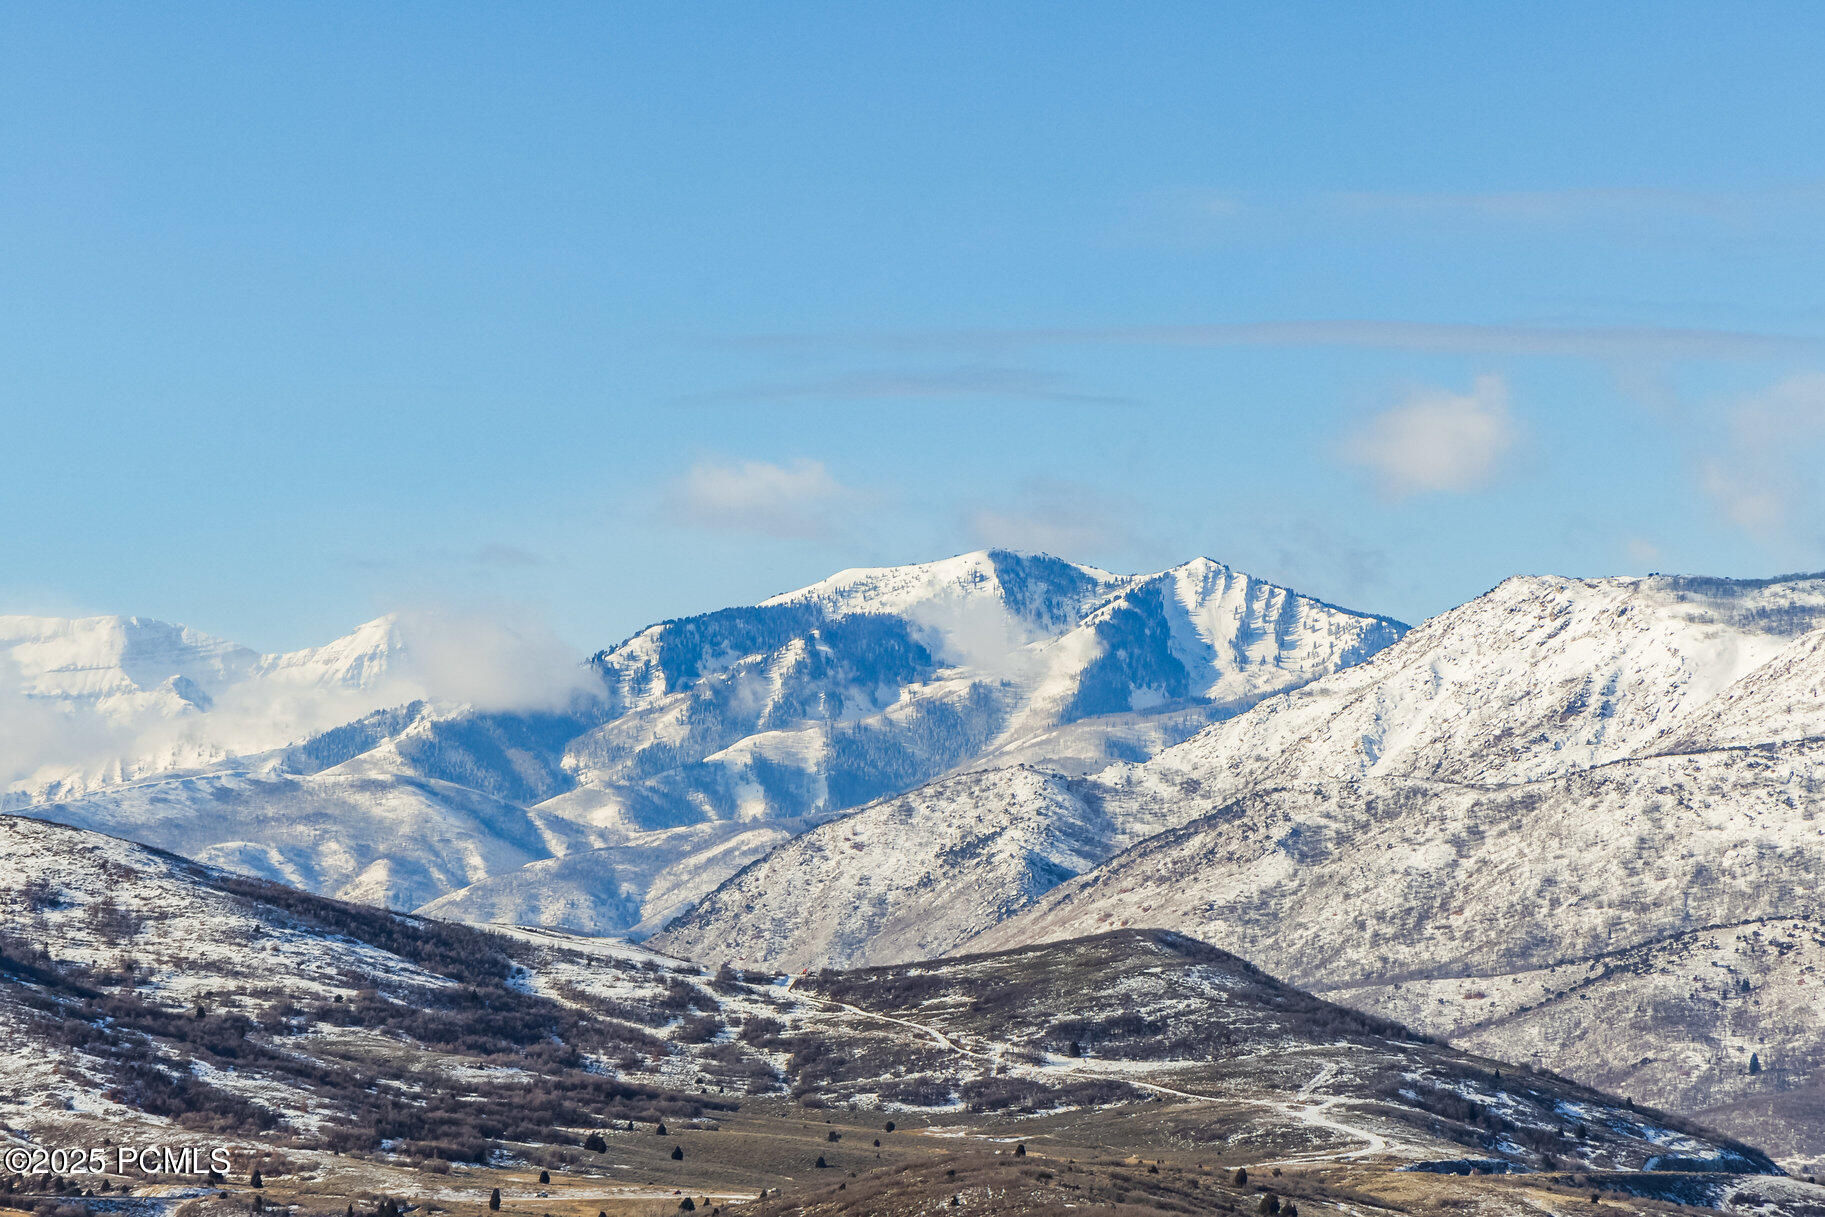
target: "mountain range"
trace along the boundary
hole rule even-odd
[[[782,967],[887,963],[958,950],[998,949],[1133,926],[1165,927],[1215,942],[1315,991],[1511,1059],[1536,1059],[1580,1078],[1703,1115],[1787,1154],[1825,1154],[1825,1009],[1815,997],[1824,938],[1825,819],[1817,817],[1825,779],[1825,710],[1819,664],[1825,643],[1825,578],[1741,582],[1660,577],[1601,580],[1518,578],[1417,628],[1364,663],[1273,698],[1141,763],[1116,763],[1091,776],[971,774],[867,808],[789,843],[737,875],[655,942],[676,954]],[[1106,854],[1082,846],[1087,822]]]
[[[330,895],[450,918],[655,937],[653,947],[707,964],[776,970],[890,965],[1147,927],[1207,940],[1311,991],[1441,1037],[1701,1116],[1797,1161],[1825,1159],[1825,1014],[1813,998],[1825,935],[1818,883],[1825,868],[1825,578],[1517,578],[1416,628],[1323,604],[1202,559],[1153,576],[1121,576],[1040,556],[988,552],[912,567],[853,570],[758,604],[660,623],[586,659],[537,704],[479,705],[412,685],[411,638],[392,621],[322,649],[272,658],[148,622],[6,620],[12,703],[174,722],[186,739],[253,739],[249,751],[147,753],[55,782],[14,781],[12,804],[31,815],[143,841],[216,865]],[[234,711],[276,684],[366,698],[349,719],[290,739],[240,728]]]
[[[324,648],[270,657],[176,626],[134,619],[4,618],[5,704],[31,709],[55,739],[92,744],[83,763],[15,759],[8,805],[33,815],[116,834],[321,893],[458,917],[557,925],[592,933],[651,932],[750,860],[824,819],[963,769],[1035,763],[1074,773],[1147,756],[1263,699],[1365,658],[1404,633],[1400,623],[1327,605],[1201,559],[1153,576],[1121,576],[1047,557],[988,551],[919,566],[854,570],[760,603],[657,624],[578,663],[513,704],[478,704],[438,693],[409,622],[383,618]]]

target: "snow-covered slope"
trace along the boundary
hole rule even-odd
[[[1803,578],[1747,584],[1692,580],[1515,581],[1422,627],[1366,665],[1265,704],[1141,765],[1111,768],[1096,782],[1106,803],[1173,806],[1204,817],[1135,847],[977,939],[985,947],[1076,935],[1122,924],[1171,926],[1230,946],[1299,981],[1448,1034],[1462,1029],[1456,1002],[1406,1007],[1391,986],[1478,979],[1499,990],[1543,969],[1572,969],[1679,935],[1790,918],[1825,919],[1825,754],[1819,742],[1821,580]],[[1792,1098],[1825,1085],[1825,1007],[1789,1024],[1763,1023],[1763,1057],[1782,1060],[1785,1072],[1748,1074],[1717,1009],[1640,1016],[1644,994],[1682,972],[1662,954],[1641,965],[1652,976],[1577,997],[1610,1032],[1603,1050],[1644,1063],[1631,1084],[1658,1102],[1789,1119],[1784,1139],[1753,1123],[1744,1130],[1825,1156],[1825,1138],[1799,1133],[1817,1102]],[[1527,1018],[1480,1029],[1478,1044],[1522,1057],[1542,1044]],[[1614,1083],[1568,1040],[1548,1064]],[[1710,1047],[1701,1066],[1665,1045],[1695,1035]]]
[[[1825,629],[1815,629],[1797,638],[1790,646],[1650,743],[1649,750],[1664,753],[1692,752],[1712,748],[1753,746],[1825,736]]]
[[[1184,774],[1235,792],[1260,783],[1396,775],[1479,783],[1525,781],[1626,757],[1654,743],[1808,633],[1825,625],[1825,576],[1754,582],[1670,577],[1586,580],[1539,577],[1512,578],[1478,599],[1431,619],[1368,664],[1291,694],[1169,751],[1148,767],[1151,774]]]
[[[313,1192],[344,1196],[382,1179],[392,1193],[483,1208],[493,1184],[529,1202],[535,1165],[593,1189],[564,1199],[676,1211],[684,1161],[704,1164],[736,1197],[819,1173],[813,1155],[830,1155],[833,1174],[877,1163],[867,1144],[903,1125],[911,1143],[885,1147],[930,1165],[934,1136],[988,1150],[1040,1135],[1055,1162],[1135,1150],[1292,1163],[1345,1162],[1356,1172],[1476,1159],[1506,1170],[1699,1171],[1726,1177],[1731,1192],[1777,1173],[1765,1154],[1672,1117],[1534,1072],[1479,1059],[1299,992],[1227,953],[1174,934],[1134,932],[897,969],[798,978],[704,970],[633,947],[536,930],[497,934],[323,899],[63,825],[0,817],[0,1147],[157,1143],[201,1135],[233,1152],[225,1186],[241,1191],[259,1165],[270,1201],[336,1173]],[[66,1189],[65,1180],[7,1174],[0,1184],[30,1205]],[[147,1177],[111,1177],[165,1208]],[[1318,1180],[1301,1202],[1328,1195]]]
[[[264,773],[203,773],[128,784],[85,799],[44,803],[30,808],[31,815],[152,844],[197,860],[324,894],[399,909],[412,909],[454,889],[588,843],[583,831],[467,786],[435,780],[402,780],[333,772],[304,776],[276,770]]]
[[[425,678],[420,634],[387,617],[325,647],[269,657],[156,622],[6,619],[17,703],[59,718],[51,735],[74,742],[76,718],[99,723],[108,746],[63,769],[30,755],[10,804],[48,818],[109,831],[322,891],[410,908],[451,896],[443,912],[484,920],[534,920],[605,932],[654,928],[790,832],[961,769],[1034,762],[1077,773],[1148,756],[1257,701],[1362,659],[1401,636],[1397,622],[1343,611],[1201,559],[1153,576],[1121,576],[1047,557],[989,551],[916,566],[850,571],[761,603],[658,624],[558,678],[532,708],[472,707]],[[470,666],[460,648],[443,667]]]
[[[1825,1014],[1816,942],[1825,939],[1825,748],[1813,743],[1624,761],[1538,782],[1484,788],[1394,779],[1254,792],[1184,826],[1141,843],[978,936],[967,949],[988,949],[1132,926],[1167,926],[1223,945],[1319,993],[1510,1059],[1526,1060],[1704,1118],[1798,1159],[1825,1160],[1817,1114],[1825,1087]],[[1805,950],[1748,950],[1736,941],[1763,934]]]
[[[755,826],[739,822],[717,821],[630,834],[619,844],[579,849],[491,876],[430,901],[418,910],[426,915],[462,921],[547,926],[582,934],[646,937],[698,901],[727,877],[809,827],[811,822],[783,819]]]
[[[955,778],[885,800],[793,839],[749,866],[653,941],[658,948],[690,958],[795,971],[803,967],[906,962],[938,955],[1019,910],[1062,881],[1091,867],[1155,826],[1118,822],[1073,791],[1082,782],[1021,766]]]

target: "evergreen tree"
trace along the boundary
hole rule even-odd
[[[1239,1187],[1246,1186],[1248,1179],[1248,1173],[1245,1168],[1238,1168],[1234,1173],[1232,1177],[1232,1182],[1234,1186]]]
[[[670,1156],[673,1161],[681,1161],[684,1157],[682,1147],[674,1147]]]
[[[1757,1075],[1761,1072],[1762,1068],[1758,1053],[1752,1053],[1749,1065],[1749,1073],[1752,1075]]]
[[[253,1170],[250,1179],[250,1186],[256,1189],[263,1188],[263,1179],[260,1171],[257,1168]]]
[[[599,1132],[593,1132],[585,1139],[584,1148],[592,1152],[601,1153],[605,1152],[608,1145]]]
[[[501,1193],[498,1187],[492,1190],[488,1203],[488,1208],[492,1211],[499,1211],[501,1207]]]
[[[538,1179],[539,1183],[548,1185],[551,1181],[550,1171],[541,1169]]]

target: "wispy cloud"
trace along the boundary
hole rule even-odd
[[[1132,398],[1079,391],[1058,374],[1027,368],[988,366],[972,366],[934,370],[859,370],[816,379],[756,383],[675,397],[675,405],[700,405],[747,401],[834,400],[907,400],[973,398],[996,398],[1076,404],[1111,405],[1133,404]]]
[[[1825,209],[1825,184],[1806,183],[1726,191],[1650,186],[1632,186],[1450,192],[1354,191],[1321,195],[1322,203],[1346,216],[1408,218],[1426,220],[1449,218],[1512,224],[1557,224],[1607,220],[1633,221],[1648,218],[1687,218],[1726,223],[1751,223],[1766,220],[1772,210]]]
[[[528,568],[546,565],[549,561],[545,557],[529,549],[507,543],[489,543],[480,546],[474,552],[471,559],[476,565],[494,568]]]
[[[978,504],[965,511],[963,523],[966,534],[979,546],[1046,552],[1078,561],[1134,551],[1140,544],[1136,504],[1080,483],[1056,478],[1033,478],[1022,481],[1007,498],[988,504]]]
[[[1664,555],[1660,546],[1651,540],[1643,537],[1634,536],[1626,539],[1623,546],[1628,558],[1636,567],[1644,569],[1650,568],[1661,562]]]
[[[1501,460],[1515,444],[1518,431],[1510,412],[1506,385],[1496,376],[1477,377],[1469,394],[1433,389],[1424,390],[1379,415],[1347,440],[1340,453],[1345,461],[1369,469],[1385,494],[1397,498],[1428,492],[1464,493],[1485,486],[1499,473]]]
[[[1825,340],[1811,336],[1719,329],[1646,326],[1552,326],[1457,324],[1350,319],[1333,319],[1148,326],[806,333],[759,335],[726,339],[728,345],[758,348],[948,350],[1003,353],[1023,349],[1087,347],[1091,346],[1353,348],[1443,353],[1572,356],[1596,358],[1693,358],[1748,359],[1821,350]]]
[[[864,495],[838,481],[820,461],[802,457],[783,464],[760,461],[700,460],[670,485],[663,502],[667,513],[679,522],[702,529],[785,538],[816,538],[835,534],[838,513],[862,502]]]
[[[1663,185],[1626,185],[1421,191],[1365,189],[1269,195],[1223,189],[1183,188],[1149,193],[1132,200],[1132,214],[1120,225],[1121,234],[1170,245],[1202,245],[1251,233],[1333,229],[1339,224],[1456,226],[1486,229],[1601,227],[1622,223],[1664,230],[1670,225],[1744,230],[1789,227],[1798,231],[1825,211],[1825,182],[1792,182],[1719,190]]]
[[[1825,372],[1809,371],[1788,377],[1760,391],[1729,402],[1725,409],[1726,439],[1719,449],[1699,459],[1699,485],[1729,523],[1758,540],[1774,540],[1788,530],[1804,498],[1817,491],[1817,447],[1825,437]]]

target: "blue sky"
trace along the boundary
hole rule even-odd
[[[924,5],[7,5],[0,47],[0,509],[0,611],[160,615],[272,649],[318,642],[390,607],[457,604],[538,616],[579,647],[608,645],[655,618],[750,601],[850,565],[914,561],[1001,543],[1133,571],[1205,554],[1340,603],[1419,620],[1518,572],[1766,574],[1825,566],[1825,77],[1825,16],[1806,5]]]

